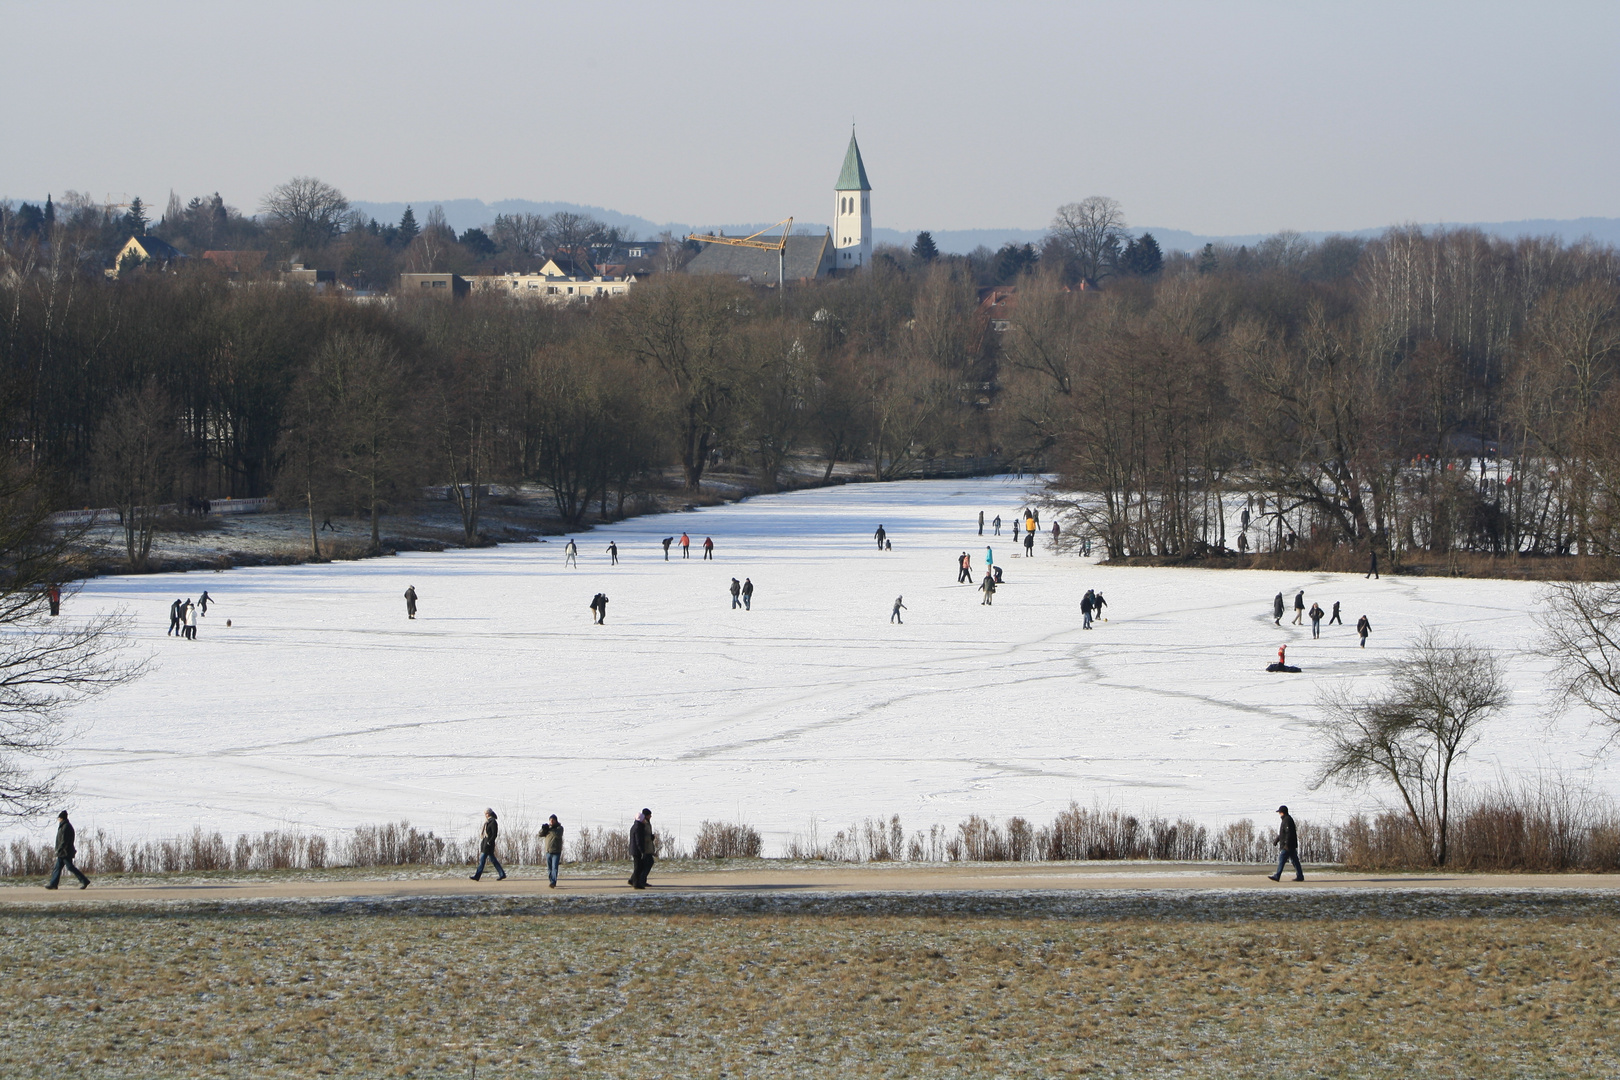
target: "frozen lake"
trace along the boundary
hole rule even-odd
[[[79,710],[86,727],[66,758],[76,824],[133,839],[188,833],[195,823],[230,834],[287,826],[337,830],[387,819],[469,834],[484,806],[536,821],[554,811],[569,825],[622,825],[644,804],[688,843],[703,818],[749,821],[767,836],[767,854],[817,819],[824,834],[870,816],[900,815],[908,831],[980,815],[1046,822],[1071,800],[1205,820],[1268,816],[1281,800],[1315,820],[1370,801],[1337,790],[1307,791],[1314,750],[1304,725],[1321,681],[1370,673],[1426,624],[1450,626],[1507,651],[1516,697],[1472,755],[1466,775],[1487,782],[1548,768],[1620,793],[1620,773],[1582,717],[1550,718],[1533,610],[1540,587],[1516,582],[1102,567],[1076,557],[1054,558],[1044,537],[1034,559],[1015,558],[1010,540],[977,537],[977,512],[1010,520],[1025,501],[1026,482],[1002,479],[852,485],[632,521],[579,535],[579,568],[564,567],[563,541],[315,566],[97,579],[67,610],[123,608],[134,616],[136,648],[155,657],[150,675]],[[1308,603],[1342,601],[1345,622],[1311,641],[1309,628],[1272,625],[1271,596],[1304,588]],[[206,590],[216,599],[194,643],[164,637],[170,601]],[[966,549],[981,569],[990,542],[1007,581],[988,609],[973,586],[956,584],[956,556]],[[1106,594],[1109,621],[1083,632],[1077,602],[1088,586]],[[693,536],[692,559],[665,562],[658,540],[684,528]],[[1269,675],[1263,670],[1283,641],[1305,675]],[[731,577],[753,578],[754,610],[730,610]],[[599,589],[611,598],[606,626],[594,626],[586,604]],[[401,593],[413,583],[420,596],[420,618],[407,622]],[[1375,631],[1361,651],[1352,624],[1365,612]],[[895,550],[879,553],[871,533],[883,523]],[[898,594],[907,606],[904,626],[888,622]],[[699,560],[703,537],[715,538],[716,560]],[[622,564],[611,568],[604,547],[616,540]]]

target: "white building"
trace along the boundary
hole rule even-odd
[[[467,279],[473,291],[494,292],[516,298],[538,300],[550,303],[566,303],[627,294],[636,282],[635,275],[621,276],[597,274],[588,265],[560,256],[552,256],[538,273],[529,274],[475,275]]]
[[[871,262],[873,249],[870,195],[871,189],[853,130],[843,166],[835,187],[836,203],[833,232],[835,269],[839,271],[850,271],[864,267]]]

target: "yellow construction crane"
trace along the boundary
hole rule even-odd
[[[702,243],[715,243],[777,252],[779,267],[779,288],[785,290],[785,250],[791,231],[794,219],[790,217],[746,237],[735,238],[712,234],[690,234],[686,239]],[[764,240],[758,239],[779,226],[784,230],[780,236]]]

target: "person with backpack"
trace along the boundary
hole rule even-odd
[[[1269,880],[1279,881],[1286,865],[1291,861],[1295,870],[1294,882],[1305,881],[1298,853],[1297,827],[1286,805],[1281,805],[1277,811],[1280,821],[1276,843],[1279,850],[1279,856],[1276,874],[1268,876]]]
[[[556,814],[551,814],[548,822],[543,824],[539,833],[543,846],[549,884],[548,888],[556,888],[564,843],[564,829]]]
[[[470,880],[480,881],[486,862],[492,864],[497,873],[497,881],[503,880],[507,877],[496,855],[496,843],[500,832],[496,812],[491,808],[486,810],[484,822],[480,835],[480,857],[474,874],[470,876]]]

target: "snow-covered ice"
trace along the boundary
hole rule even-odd
[[[150,675],[77,711],[86,726],[66,757],[76,823],[132,839],[186,833],[196,824],[230,834],[292,825],[336,830],[389,819],[468,834],[485,805],[536,821],[554,811],[570,825],[622,825],[644,804],[688,843],[703,818],[748,821],[766,834],[769,852],[817,819],[823,834],[870,816],[900,815],[908,831],[977,814],[1043,823],[1071,801],[1218,821],[1268,815],[1283,800],[1311,819],[1369,803],[1339,790],[1306,790],[1314,748],[1304,724],[1322,680],[1370,674],[1427,623],[1455,628],[1507,651],[1516,697],[1474,752],[1466,774],[1484,783],[1544,768],[1620,793],[1620,773],[1583,717],[1551,718],[1533,611],[1540,587],[1519,582],[1105,567],[1074,557],[1055,558],[1045,534],[1033,560],[1015,556],[1009,536],[978,538],[977,511],[1008,520],[1027,502],[1027,481],[996,479],[848,485],[627,522],[579,535],[579,568],[565,568],[562,541],[327,565],[101,579],[89,582],[68,613],[125,608],[136,620],[136,649],[154,656]],[[1342,601],[1344,622],[1311,641],[1308,626],[1272,625],[1271,596],[1302,588],[1308,603]],[[169,602],[207,589],[215,600],[194,643],[165,637]],[[1007,577],[991,608],[956,578],[956,556],[967,550],[981,573],[987,543]],[[1106,595],[1108,621],[1082,631],[1077,601],[1089,586]],[[730,577],[753,578],[754,610],[730,610]],[[658,540],[688,530],[693,557],[665,562]],[[599,589],[611,597],[606,626],[594,626],[586,604]],[[1280,642],[1304,675],[1266,674]],[[1364,612],[1374,628],[1367,650],[1357,649],[1353,623]],[[415,584],[421,616],[407,622],[401,593]],[[904,626],[888,622],[895,596],[905,595]],[[895,549],[881,553],[871,535],[881,522]],[[716,560],[700,560],[703,537],[715,538]],[[604,547],[616,540],[622,565],[610,568]]]

